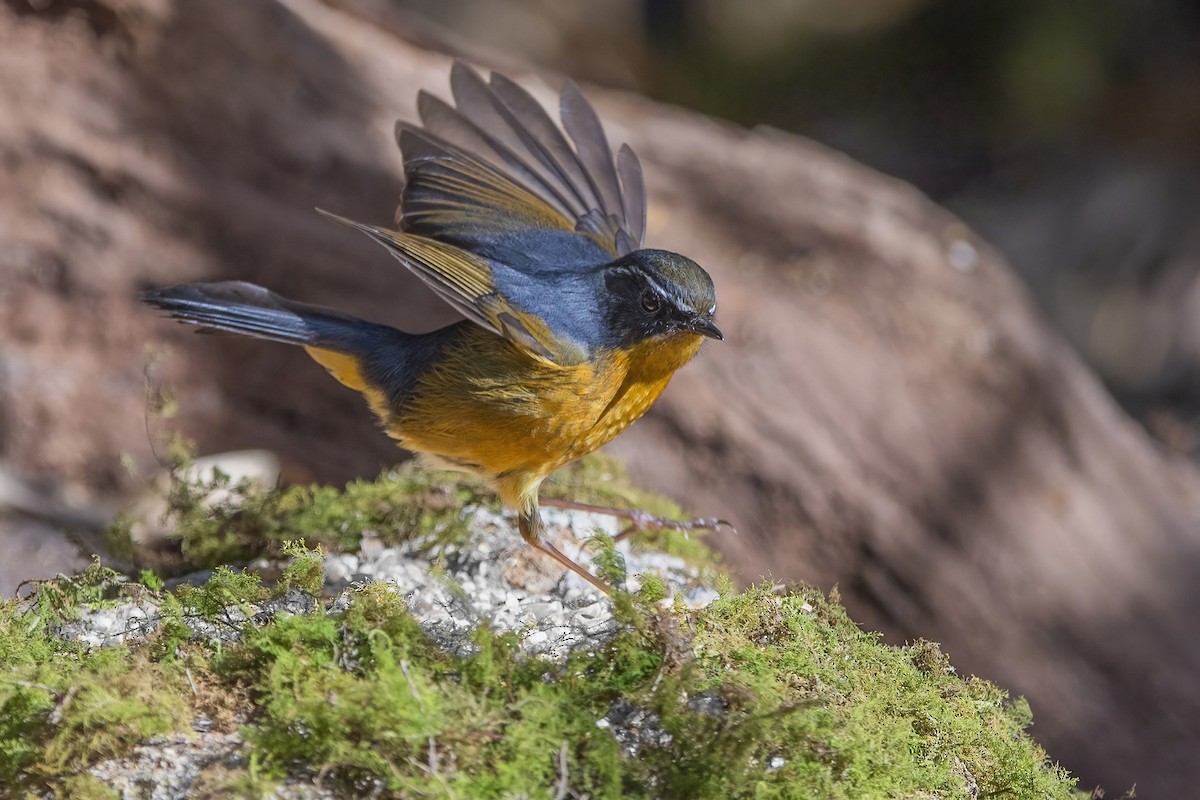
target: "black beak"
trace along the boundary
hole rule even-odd
[[[703,336],[721,341],[725,338],[722,333],[712,320],[708,318],[697,317],[688,322],[688,328],[692,331]]]

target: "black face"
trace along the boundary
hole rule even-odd
[[[713,322],[716,306],[714,286],[710,277],[699,265],[684,256],[661,250],[638,250],[605,267],[604,276],[609,302],[606,319],[612,343],[619,346],[627,346],[654,336],[667,335],[684,331],[717,339],[724,338]]]

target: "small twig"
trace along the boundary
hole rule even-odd
[[[65,712],[68,706],[78,691],[78,686],[72,686],[67,691],[48,718],[48,722],[52,725],[56,725],[60,723]]]
[[[198,690],[191,673],[190,668],[185,668],[185,675],[188,681],[193,696],[198,696],[199,694]]]
[[[666,663],[665,658],[660,664],[649,691],[652,694],[657,688],[664,675],[664,670]]]
[[[12,685],[30,689],[36,689],[44,691],[54,695],[60,694],[60,690],[47,685],[21,680],[12,680],[0,678],[0,682],[6,683]]]
[[[568,756],[568,743],[564,739],[559,751],[559,766],[560,776],[554,800],[565,800],[569,791]]]
[[[429,742],[430,750],[429,763],[423,764],[416,759],[410,756],[407,760],[410,765],[430,776],[438,782],[446,792],[445,796],[453,800],[457,800],[458,795],[439,771],[435,740],[431,736]],[[397,777],[401,777],[402,773],[394,763],[389,760],[388,762]]]
[[[410,672],[408,662],[402,659],[399,663],[399,666],[409,686],[413,698],[419,701],[421,699],[416,685]]]

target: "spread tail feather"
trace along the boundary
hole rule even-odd
[[[366,393],[373,407],[378,400],[364,372],[365,363],[373,353],[379,353],[381,346],[398,345],[407,335],[388,327],[368,322],[328,308],[293,301],[253,284],[237,281],[226,282],[183,284],[145,291],[141,297],[144,302],[163,310],[174,319],[208,330],[235,333],[304,347],[310,356],[324,367],[340,382],[352,389]]]
[[[238,281],[184,284],[146,291],[142,295],[143,301],[167,312],[172,318],[210,330],[229,332],[291,344],[317,347],[349,353],[362,352],[371,333],[385,328],[327,308],[292,301],[256,285]]]

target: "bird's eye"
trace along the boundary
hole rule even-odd
[[[650,313],[657,312],[661,306],[660,298],[651,290],[647,290],[641,294],[641,304],[644,310]]]

